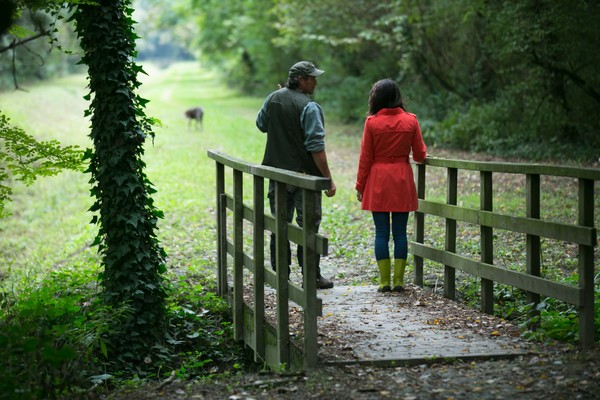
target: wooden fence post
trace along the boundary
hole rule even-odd
[[[416,185],[417,191],[417,195],[419,199],[425,199],[425,189],[426,165],[424,164],[417,164],[417,181]],[[424,232],[425,214],[418,211],[415,214],[415,242],[423,244],[424,242]],[[423,286],[423,257],[417,256],[415,254],[414,259],[415,265],[414,276],[415,284],[419,286]]]
[[[539,219],[540,217],[540,174],[526,174],[526,216],[530,218]],[[526,234],[526,272],[533,276],[540,276],[541,272],[541,256],[540,237],[536,235]],[[530,319],[539,315],[536,305],[540,303],[540,295],[536,293],[527,292],[527,302],[534,305],[530,313]]]
[[[287,221],[287,188],[285,183],[275,182],[275,216],[276,230],[275,234],[276,238],[276,259],[277,291],[276,295],[277,333],[277,352],[280,366],[283,365],[289,368],[289,290],[288,286],[289,270],[288,260],[290,256],[290,245],[288,240]]]
[[[493,195],[492,172],[486,171],[480,171],[480,210],[493,211]],[[493,228],[488,226],[481,225],[480,229],[481,235],[481,262],[489,264],[493,264]],[[492,280],[481,278],[481,310],[488,314],[493,314],[494,301],[493,290],[493,286],[494,282]]]
[[[452,205],[457,205],[457,182],[458,170],[455,168],[447,168],[447,204]],[[456,287],[455,268],[445,265],[444,268],[444,296],[453,300],[456,298]],[[456,252],[457,222],[453,219],[446,218],[445,250],[454,253]]]
[[[580,346],[584,348],[591,348],[594,344],[595,326],[594,321],[595,317],[594,312],[594,247],[580,244],[579,247],[579,287],[581,291],[581,305],[579,309]],[[579,179],[578,186],[578,200],[579,204],[578,221],[578,225],[589,227],[594,227],[594,180],[588,179]]]
[[[314,210],[316,209],[318,192],[303,189],[302,199],[303,205],[303,257],[304,262],[303,273],[303,284],[305,308],[304,309],[304,368],[314,368],[317,364],[317,305],[316,288],[317,274],[316,270],[318,261],[316,250],[316,233],[315,224],[316,218]]]
[[[264,294],[265,290],[264,286],[265,282],[264,247],[264,178],[256,176],[254,176],[253,197],[254,220],[253,229],[253,249],[254,271],[254,319],[255,361],[265,360],[264,316],[265,312],[264,308],[265,304]]]
[[[225,193],[225,186],[224,165],[216,161],[216,197],[217,211],[216,215],[217,237],[217,252],[218,258],[217,281],[217,291],[219,296],[224,297],[227,293],[227,262],[226,237],[224,229],[226,222],[226,206],[222,204],[223,200],[222,197]]]
[[[233,193],[234,202],[233,219],[233,239],[234,243],[233,268],[233,281],[234,335],[236,340],[243,340],[244,336],[244,326],[243,309],[244,305],[243,294],[243,204],[243,176],[241,171],[233,170],[233,177],[234,182]]]

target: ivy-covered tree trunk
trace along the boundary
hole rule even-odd
[[[156,237],[157,221],[163,215],[154,205],[150,195],[156,191],[144,173],[145,164],[142,160],[144,139],[153,135],[151,129],[152,121],[143,113],[146,102],[134,92],[141,85],[136,76],[143,70],[134,63],[136,35],[133,30],[129,0],[100,0],[97,5],[79,5],[74,15],[76,29],[84,54],[81,62],[87,65],[90,94],[86,98],[92,101],[87,115],[91,115],[91,135],[95,149],[88,154],[92,188],[91,192],[96,201],[90,210],[99,214],[92,220],[100,226],[95,243],[103,257],[104,272],[101,276],[104,300],[108,305],[128,308],[126,315],[118,324],[118,332],[107,339],[110,347],[123,360],[141,360],[148,356],[150,349],[162,336],[166,311],[166,286],[161,274],[165,271],[165,254]]]

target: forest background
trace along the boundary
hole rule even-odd
[[[532,161],[542,160],[566,164],[597,165],[600,147],[596,114],[600,100],[597,47],[599,6],[592,2],[552,2],[410,1],[374,2],[305,1],[301,7],[290,1],[139,1],[134,3],[139,55],[136,60],[160,66],[160,71],[148,66],[149,78],[160,77],[155,86],[149,85],[150,114],[178,113],[192,101],[205,105],[209,113],[222,116],[218,122],[208,119],[206,136],[167,138],[147,153],[155,162],[148,172],[158,187],[157,202],[169,217],[161,227],[161,238],[170,257],[169,276],[176,294],[169,299],[170,337],[143,369],[135,372],[141,377],[161,377],[176,365],[178,377],[202,375],[225,367],[240,368],[240,353],[225,344],[227,328],[226,307],[211,295],[214,242],[210,215],[196,215],[213,200],[210,187],[199,196],[194,185],[213,172],[209,169],[190,170],[194,147],[240,145],[233,135],[245,132],[265,95],[286,79],[289,66],[300,59],[310,59],[328,72],[320,81],[315,98],[325,106],[330,136],[337,149],[359,140],[366,109],[366,95],[374,81],[389,76],[400,83],[410,111],[417,114],[432,154],[439,148],[463,150]],[[132,371],[116,370],[115,358],[105,359],[104,329],[110,329],[115,310],[89,307],[97,289],[97,260],[90,245],[94,226],[80,224],[77,205],[86,204],[85,181],[70,175],[21,193],[14,218],[3,221],[2,249],[8,257],[4,269],[23,267],[17,303],[3,296],[3,311],[22,312],[21,329],[38,328],[23,357],[4,364],[6,381],[21,384],[25,390],[61,393],[79,385],[105,383],[116,376],[129,377]],[[76,82],[86,70],[77,64],[81,55],[71,25],[42,14],[25,12],[18,25],[32,29],[56,22],[50,46],[44,37],[1,54],[2,110],[18,109],[11,122],[44,136],[60,125],[62,133],[85,130],[85,120],[71,116],[74,111],[83,115],[83,105],[34,81],[51,79],[73,95],[81,95]],[[341,244],[332,251],[341,267],[336,278],[342,282],[351,266],[368,257],[368,239],[354,222],[350,247]],[[338,198],[335,206],[328,206],[328,224],[334,243],[337,236],[348,235],[348,225],[360,217],[355,203]],[[261,138],[247,135],[246,150],[251,159],[260,160]],[[172,63],[190,59],[211,73],[200,75]],[[557,323],[567,340],[577,340],[570,324]],[[63,113],[43,104],[48,96],[71,112]],[[376,278],[366,264],[357,280],[363,283]],[[162,88],[176,85],[180,97],[165,99]],[[161,159],[168,151],[177,149],[178,161]],[[89,361],[111,373],[93,375]],[[352,171],[340,171],[346,184],[351,186]],[[49,267],[46,275],[30,269],[35,265]],[[84,134],[73,142],[86,146]],[[10,45],[10,37],[2,36],[2,46]],[[565,319],[572,319],[573,310],[565,310]],[[179,121],[174,129],[186,130]],[[219,87],[225,81],[230,89]],[[47,313],[50,304],[56,312]],[[72,268],[61,268],[66,261]]]
[[[231,86],[247,93],[264,95],[286,79],[289,66],[301,59],[309,59],[328,72],[327,78],[320,81],[316,98],[327,105],[328,115],[344,122],[357,122],[365,118],[365,95],[374,81],[387,77],[399,81],[410,111],[417,114],[430,144],[533,160],[554,158],[592,162],[598,160],[600,120],[596,117],[600,102],[600,55],[597,51],[600,41],[597,23],[600,6],[593,1],[510,1],[450,0],[428,1],[396,0],[385,2],[370,0],[347,2],[332,0],[296,2],[284,0],[243,1],[239,0],[176,1],[138,0],[134,3],[139,59],[159,59],[166,64],[177,58],[198,58],[218,69]],[[55,49],[47,56],[47,43],[38,41],[17,50],[17,75],[21,82],[32,77],[47,77],[71,71],[78,57],[66,57]],[[3,53],[0,74],[3,88],[13,87],[11,54]],[[56,31],[58,42],[66,49],[74,49],[75,41],[71,28]]]

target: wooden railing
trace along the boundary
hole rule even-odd
[[[561,300],[578,308],[580,335],[580,346],[591,347],[594,343],[594,248],[597,243],[597,231],[594,226],[594,182],[600,179],[600,170],[558,166],[512,163],[467,161],[430,158],[423,164],[418,165],[416,181],[419,200],[419,210],[415,214],[415,241],[410,242],[410,249],[415,258],[415,283],[423,286],[423,260],[428,259],[444,265],[444,296],[455,299],[455,271],[459,270],[481,277],[481,310],[492,314],[494,305],[493,282],[509,285],[526,291],[529,302],[536,304],[540,302],[540,295]],[[540,176],[567,177],[578,180],[578,197],[577,224],[567,224],[540,220]],[[541,264],[540,237],[578,244],[578,287],[552,281],[540,276]],[[526,194],[523,200],[526,205],[526,215],[522,217],[499,214],[493,211],[493,191],[494,173],[520,174],[526,176]],[[526,234],[526,272],[520,272],[493,265],[494,255],[494,229]],[[458,170],[479,171],[480,207],[476,209],[458,206]],[[457,243],[457,221],[480,226],[480,260],[456,254]],[[426,172],[427,168],[446,168],[446,203],[430,201],[425,198],[426,188]],[[425,215],[430,215],[445,218],[445,238],[444,249],[425,244]]]
[[[428,158],[424,164],[417,165],[416,181],[419,198],[419,210],[415,214],[415,240],[410,242],[410,249],[415,258],[415,284],[424,285],[423,267],[425,259],[442,264],[444,268],[444,295],[454,300],[456,296],[456,269],[481,278],[481,310],[492,314],[494,305],[494,283],[508,285],[525,291],[531,304],[538,304],[542,296],[558,299],[578,308],[581,347],[591,347],[594,343],[594,249],[597,244],[597,231],[594,225],[594,184],[600,177],[600,170],[543,165],[468,161]],[[317,317],[322,314],[322,303],[316,294],[316,276],[317,254],[327,255],[328,240],[314,231],[314,213],[303,212],[303,229],[286,221],[286,185],[293,185],[303,189],[303,210],[313,210],[317,193],[329,188],[329,180],[249,163],[215,151],[208,151],[208,156],[216,161],[217,246],[218,256],[218,292],[231,303],[235,336],[254,350],[256,360],[265,362],[273,368],[305,369],[317,366]],[[541,220],[540,179],[547,176],[573,178],[578,182],[577,224],[569,224]],[[541,259],[542,251],[540,237],[576,244],[578,248],[578,286],[573,286],[541,277]],[[526,176],[525,216],[506,215],[493,211],[493,186],[495,174],[517,174]],[[493,264],[494,256],[494,229],[525,234],[526,261],[524,273]],[[305,264],[302,287],[291,284],[286,268],[278,268],[276,273],[265,263],[265,232],[276,234],[276,265],[287,265],[289,241],[303,246]],[[459,170],[479,173],[479,209],[459,206]],[[457,253],[457,222],[479,226],[479,259]],[[446,202],[426,200],[427,177],[426,170],[433,168],[446,168]],[[425,243],[426,215],[445,219],[444,249]],[[290,299],[303,309],[302,343],[298,345],[290,341],[289,308]],[[265,179],[275,181],[276,216],[264,213],[269,207],[264,195]],[[265,285],[275,289],[275,317],[270,320],[265,316]],[[252,180],[250,194],[252,206],[245,204],[244,177]],[[250,234],[244,227],[244,220],[252,226]],[[251,283],[244,279],[244,271],[251,276]],[[225,176],[226,167],[232,171],[231,178]],[[245,241],[244,234],[251,236],[251,240]]]
[[[316,294],[316,277],[317,254],[327,255],[327,239],[315,232],[314,211],[318,193],[330,187],[330,180],[270,167],[255,165],[215,151],[208,151],[208,156],[216,161],[217,246],[218,256],[218,293],[229,300],[232,306],[234,333],[237,340],[242,340],[254,350],[256,360],[266,363],[274,368],[301,369],[314,368],[317,364],[317,317],[322,314],[322,303]],[[303,285],[299,287],[289,282],[287,268],[277,268],[276,272],[265,265],[265,232],[273,232],[276,238],[276,266],[288,265],[288,241],[302,245],[304,254]],[[302,189],[303,207],[303,228],[288,223],[286,217],[286,185],[292,185]],[[289,299],[303,308],[303,342],[299,349],[290,342]],[[269,208],[264,199],[264,179],[275,181],[275,217],[265,214],[265,208]],[[276,289],[275,321],[269,321],[265,314],[265,284]],[[252,178],[252,208],[244,203],[244,174]],[[251,256],[244,249],[244,220],[252,224]],[[231,188],[226,188],[225,167],[232,170]],[[244,284],[244,269],[252,274],[252,283]],[[232,256],[232,269],[228,265],[228,255]],[[244,295],[251,298],[250,305],[244,301]],[[228,229],[232,230],[232,239],[229,238]],[[228,219],[228,209],[234,214]],[[232,286],[228,277],[231,271]]]

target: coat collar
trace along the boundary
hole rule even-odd
[[[378,111],[376,115],[395,115],[400,114],[405,112],[402,108],[398,107],[394,108],[384,108]]]

